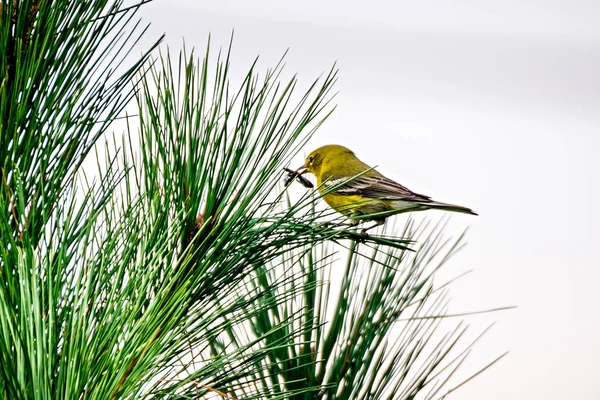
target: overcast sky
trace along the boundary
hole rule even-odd
[[[305,85],[336,62],[340,70],[338,108],[297,161],[320,144],[337,143],[351,147],[362,160],[410,188],[439,200],[465,205],[481,213],[477,218],[459,215],[453,219],[450,233],[458,233],[469,224],[468,245],[450,264],[451,271],[476,270],[452,287],[452,312],[517,304],[518,310],[467,319],[477,330],[497,320],[492,332],[478,345],[468,368],[481,366],[508,349],[511,353],[496,366],[455,393],[454,398],[471,400],[600,399],[598,367],[600,356],[600,317],[599,306],[600,258],[593,250],[600,237],[600,156],[600,1],[481,1],[275,1],[156,1],[142,9],[142,18],[151,23],[150,36],[166,32],[166,43],[177,52],[185,38],[186,46],[204,50],[209,32],[214,47],[226,47],[234,29],[233,77],[244,74],[255,57],[260,55],[260,66],[273,66],[289,47],[286,70],[297,74]]]

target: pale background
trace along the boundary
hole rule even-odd
[[[456,216],[450,229],[458,232],[469,224],[468,245],[451,263],[455,271],[476,270],[452,287],[452,311],[459,312],[517,304],[519,309],[467,319],[478,330],[496,320],[497,324],[476,349],[465,373],[485,364],[506,350],[511,351],[505,359],[451,396],[457,399],[600,399],[600,320],[598,283],[600,279],[600,258],[595,252],[600,236],[600,157],[600,2],[579,0],[429,1],[222,1],[156,1],[144,7],[140,15],[151,24],[150,37],[167,32],[166,43],[177,53],[185,37],[186,46],[203,52],[210,32],[213,48],[226,47],[233,29],[235,33],[233,52],[233,77],[242,76],[258,54],[264,67],[273,66],[288,47],[287,72],[297,72],[305,85],[337,61],[340,73],[336,111],[297,161],[318,145],[335,142],[353,148],[366,163],[380,165],[380,171],[411,188],[439,200],[470,206],[480,213],[480,217]]]

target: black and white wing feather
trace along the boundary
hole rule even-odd
[[[431,198],[414,192],[402,185],[390,179],[383,176],[367,176],[364,175],[351,179],[344,177],[331,177],[323,183],[327,189],[332,189],[331,193],[336,195],[359,196],[370,198],[386,200],[399,200],[412,202],[425,203],[431,202]]]

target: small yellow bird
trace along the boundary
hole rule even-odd
[[[363,234],[368,230],[384,223],[386,218],[391,215],[405,212],[435,209],[478,215],[473,211],[466,207],[434,201],[430,197],[413,192],[402,185],[384,176],[358,159],[353,151],[343,146],[334,144],[321,147],[315,150],[306,158],[305,165],[297,170],[298,175],[309,172],[316,176],[319,191],[327,204],[337,211],[351,219],[354,226],[362,221],[374,221],[375,224],[362,230]]]

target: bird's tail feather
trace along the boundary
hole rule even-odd
[[[457,205],[445,203],[437,202],[430,202],[428,203],[423,203],[423,205],[431,209],[436,209],[453,212],[463,213],[473,215],[479,215],[469,208]]]

